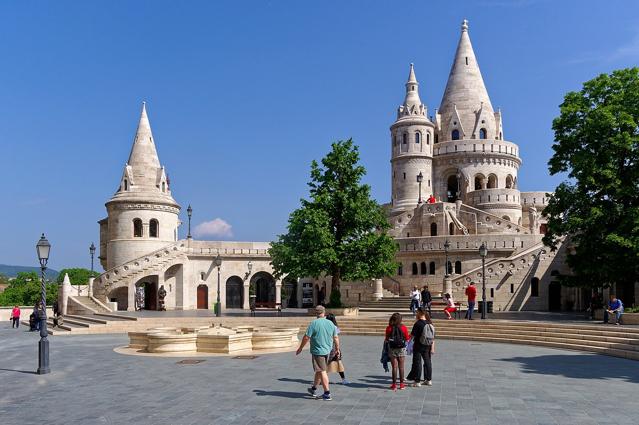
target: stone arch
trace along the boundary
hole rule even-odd
[[[510,189],[514,188],[514,180],[512,176],[512,175],[508,174],[506,178],[505,185],[506,188]]]
[[[430,235],[433,236],[437,236],[437,223],[433,222],[430,226]]]
[[[226,293],[226,308],[242,308],[243,306],[244,280],[240,277],[235,275],[230,277],[226,281],[225,285]]]
[[[480,173],[481,174],[476,174],[474,178],[474,190],[480,190],[485,189],[486,185],[486,179],[484,175]]]
[[[141,289],[143,293],[143,309],[148,310],[158,310],[158,292],[159,284],[158,286],[159,277],[157,274],[153,274],[142,277],[137,280],[133,286],[135,289],[134,295],[134,299],[139,290]],[[140,307],[138,304],[138,308]]]
[[[434,261],[431,261],[429,264],[429,274],[431,275],[435,275],[436,271],[436,266]]]
[[[142,237],[143,235],[143,229],[142,220],[139,218],[135,218],[133,221],[133,236],[136,237]]]
[[[258,307],[264,307],[275,308],[275,279],[270,273],[263,271],[259,271],[252,276],[250,283],[253,287],[255,292],[255,305]]]
[[[456,173],[448,175],[446,182],[447,186],[446,185],[447,190],[446,195],[447,193],[447,202],[454,202],[458,199],[458,195],[460,192],[460,182],[458,177]]]
[[[413,262],[412,265],[412,275],[418,275],[418,266],[416,262]]]
[[[154,218],[150,220],[149,225],[149,237],[155,238],[159,237],[159,224],[158,220]]]
[[[202,283],[197,286],[196,293],[197,300],[196,303],[196,308],[201,309],[208,310],[209,289],[207,285]]]
[[[455,274],[461,274],[462,272],[462,262],[458,260],[454,262],[454,270]]]
[[[494,174],[490,174],[488,177],[488,181],[487,188],[489,189],[493,189],[498,187],[498,179],[496,175]]]
[[[420,274],[422,275],[426,275],[427,273],[427,266],[425,262],[421,262],[420,267]]]

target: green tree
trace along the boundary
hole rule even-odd
[[[15,279],[11,280],[8,287],[0,295],[0,305],[5,306],[19,305],[24,306],[29,306],[34,305],[41,297],[41,278],[39,274],[35,272],[20,272]],[[55,282],[47,281],[46,287],[47,291],[47,304],[50,305],[57,299],[58,291],[58,286]]]
[[[84,285],[88,284],[89,278],[94,276],[94,278],[99,276],[99,272],[91,272],[90,270],[83,268],[65,268],[60,271],[57,278],[57,282],[60,286],[64,279],[65,274],[68,274],[71,284],[75,286],[80,285]]]
[[[330,275],[332,279],[331,305],[341,304],[339,289],[341,280],[362,280],[382,277],[392,273],[396,267],[394,259],[396,248],[394,241],[387,233],[389,224],[380,205],[370,197],[370,187],[360,182],[366,171],[359,163],[358,147],[350,140],[332,143],[332,149],[322,161],[321,167],[315,160],[311,165],[310,200],[302,199],[300,208],[290,214],[287,233],[279,236],[277,241],[272,243],[269,251],[276,276],[288,275],[293,278],[308,277],[318,278],[322,275]]]
[[[548,230],[543,241],[554,249],[562,236],[569,235],[575,249],[567,255],[567,261],[573,272],[573,276],[562,276],[562,283],[570,285],[600,287],[612,284],[633,285],[639,273],[639,67],[614,71],[611,75],[603,74],[584,84],[581,91],[567,93],[560,108],[560,116],[552,122],[555,135],[554,154],[548,163],[551,174],[567,173],[569,179],[561,183],[551,197],[543,215],[548,216]]]

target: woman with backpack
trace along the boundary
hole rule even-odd
[[[398,313],[393,313],[390,318],[385,333],[385,340],[388,344],[392,370],[392,384],[389,388],[394,391],[397,390],[397,379],[399,371],[399,390],[405,389],[404,376],[404,360],[406,352],[406,343],[410,340],[410,336],[406,327],[402,323],[402,316]]]
[[[423,383],[428,386],[432,386],[432,366],[431,357],[435,352],[435,329],[431,321],[430,315],[424,309],[420,308],[416,312],[417,319],[412,329],[411,334],[413,341],[413,347],[412,368],[407,378],[414,381],[413,386],[418,387],[422,385],[421,375],[422,363],[423,360],[424,379]]]
[[[349,383],[345,377],[345,370],[344,365],[342,359],[342,351],[337,351],[334,342],[333,347],[328,357],[329,361],[327,368],[327,373],[339,373],[342,380],[342,385],[348,385]],[[337,329],[337,333],[339,336],[340,331],[334,314],[330,313],[326,315],[326,319],[330,321],[334,324]]]

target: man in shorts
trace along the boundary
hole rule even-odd
[[[320,397],[316,394],[317,388],[321,381],[324,392],[321,398],[324,400],[331,400],[328,375],[327,373],[328,359],[334,343],[336,348],[336,354],[339,355],[340,349],[336,326],[330,321],[325,318],[325,308],[319,304],[316,308],[317,318],[310,323],[295,355],[300,354],[306,344],[310,341],[310,350],[312,357],[312,362],[314,373],[314,381],[312,386],[307,390],[315,399]]]

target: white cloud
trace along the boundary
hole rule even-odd
[[[206,221],[199,224],[195,227],[193,232],[194,236],[203,237],[209,236],[210,237],[233,237],[232,227],[229,223],[224,220],[220,218],[216,218],[210,221]]]

